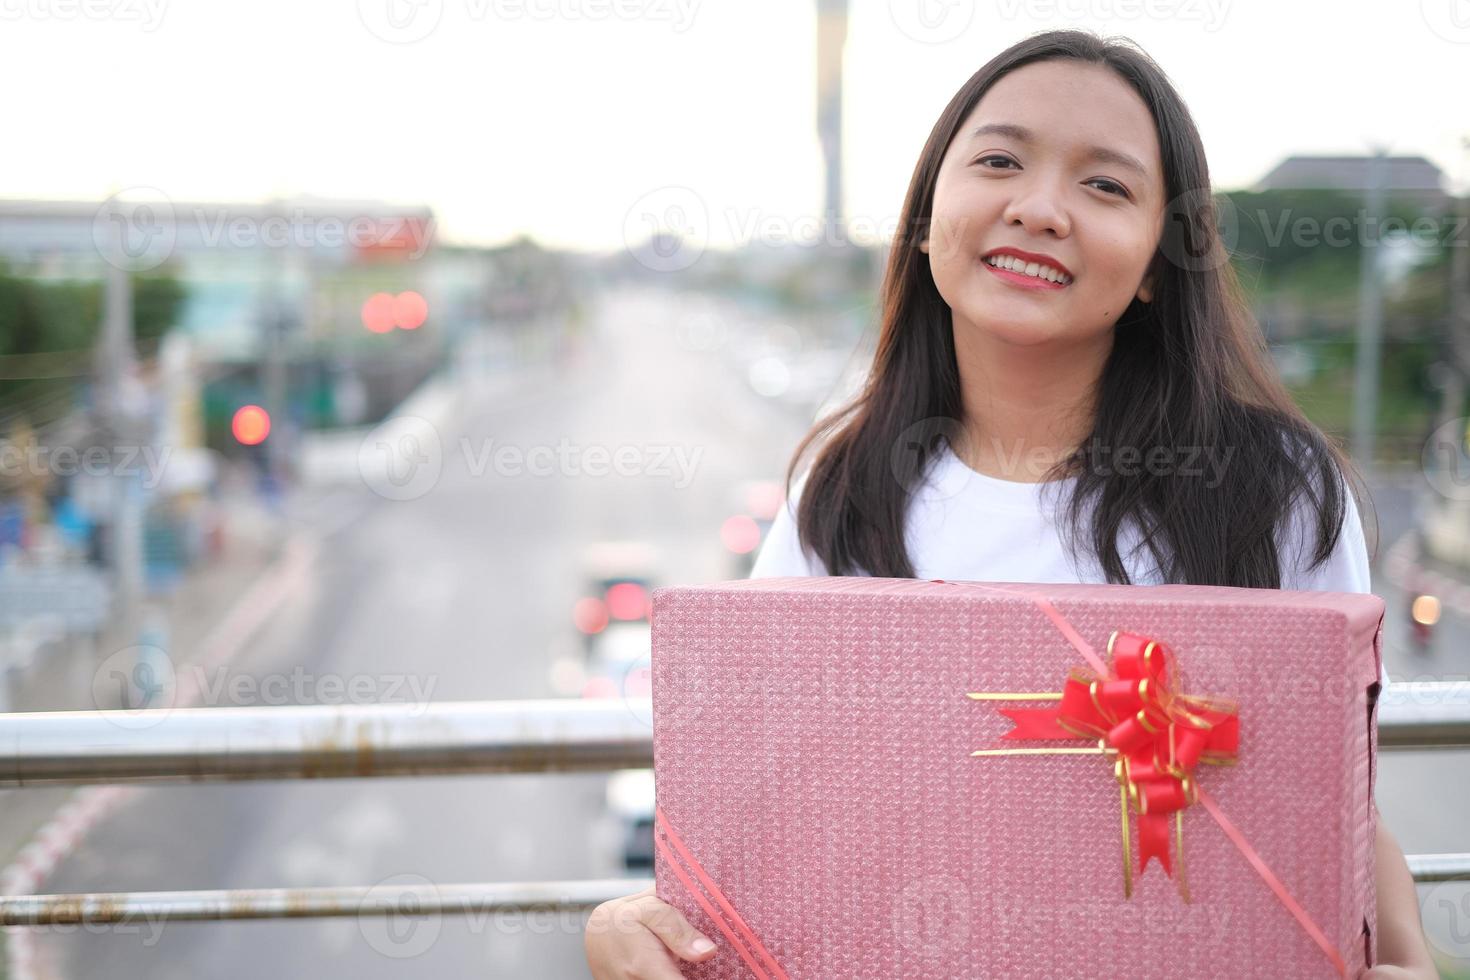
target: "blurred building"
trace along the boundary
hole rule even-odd
[[[182,282],[186,294],[179,326],[189,335],[201,357],[208,361],[252,360],[259,355],[262,318],[281,315],[298,325],[290,339],[293,346],[321,346],[360,330],[360,308],[372,289],[399,291],[416,286],[422,259],[432,254],[435,218],[427,207],[397,207],[380,203],[305,199],[250,203],[169,201],[161,198],[120,201],[0,201],[0,254],[17,272],[45,279],[102,279],[112,263],[140,273],[167,272]]]
[[[461,339],[472,333],[503,333],[508,351],[539,340],[525,324],[566,310],[577,301],[579,276],[571,261],[524,238],[496,248],[440,246],[431,209],[378,202],[303,198],[257,202],[179,202],[138,191],[103,202],[0,200],[0,258],[18,275],[43,280],[103,281],[114,265],[141,275],[167,275],[181,283],[183,298],[177,324],[205,378],[206,429],[213,445],[228,437],[228,414],[241,404],[268,398],[273,385],[286,391],[284,409],[295,429],[371,423],[397,404],[451,355]]]
[[[1329,189],[1361,194],[1369,189],[1371,156],[1317,156],[1295,155],[1282,160],[1251,189],[1258,191],[1302,189]],[[1384,189],[1391,197],[1416,203],[1432,214],[1449,205],[1450,195],[1444,190],[1444,174],[1437,166],[1422,156],[1385,156],[1384,161]]]

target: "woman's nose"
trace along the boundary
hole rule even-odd
[[[1070,234],[1070,218],[1062,202],[1060,189],[1050,182],[1039,181],[1019,189],[1004,209],[1003,220],[1008,224],[1019,224],[1031,234],[1039,236],[1049,233],[1057,237],[1065,237]]]

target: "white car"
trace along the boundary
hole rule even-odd
[[[647,620],[632,622],[614,622],[592,637],[582,690],[582,697],[648,698],[651,692],[651,629]]]
[[[582,697],[645,699],[651,695],[651,630],[646,622],[614,623],[596,637],[582,689]],[[621,770],[609,776],[606,792],[608,812],[617,828],[618,850],[624,869],[651,869],[653,862],[654,782],[652,770]]]
[[[627,870],[651,869],[654,862],[654,839],[653,834],[655,799],[654,772],[648,769],[635,770],[620,770],[609,777],[606,793],[608,811],[615,819],[620,829],[622,863]]]
[[[582,594],[573,607],[573,619],[589,654],[596,636],[614,623],[648,621],[655,572],[660,560],[657,549],[643,541],[605,541],[589,545],[581,556]]]

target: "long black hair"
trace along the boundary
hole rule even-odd
[[[1137,91],[1155,120],[1163,165],[1166,204],[1163,233],[1151,266],[1155,291],[1149,304],[1133,299],[1115,324],[1113,346],[1099,379],[1092,432],[1082,445],[1052,467],[1045,479],[1076,478],[1064,513],[1070,548],[1085,540],[1110,582],[1131,582],[1117,543],[1123,526],[1131,520],[1166,582],[1279,589],[1282,575],[1278,537],[1301,500],[1316,517],[1302,526],[1315,540],[1303,553],[1311,569],[1327,559],[1337,545],[1346,508],[1346,474],[1357,473],[1345,453],[1303,415],[1280,380],[1220,238],[1206,159],[1196,124],[1161,68],[1134,44],[1078,30],[1040,32],[1010,47],[978,70],[951,99],[931,131],[910,182],[881,286],[879,333],[871,371],[856,397],[818,422],[795,449],[786,476],[788,491],[807,448],[818,445],[798,507],[798,533],[833,575],[915,576],[903,536],[906,506],[924,467],[894,466],[917,433],[964,438],[963,413],[950,307],[941,298],[919,244],[927,236],[939,167],[954,136],[986,91],[1001,77],[1022,66],[1052,58],[1108,66]],[[1152,449],[1196,449],[1229,460],[1225,479],[1214,484],[1189,467],[1142,467],[1125,474],[1108,462],[1124,446],[1146,459]]]

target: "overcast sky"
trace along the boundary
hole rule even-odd
[[[0,0],[0,85],[6,94],[6,143],[0,197],[95,199],[141,184],[173,200],[251,200],[283,193],[429,204],[450,239],[489,244],[526,232],[553,246],[620,248],[645,212],[694,215],[712,245],[742,241],[757,219],[781,228],[818,212],[822,194],[821,158],[814,127],[815,0]],[[847,212],[879,229],[894,222],[918,152],[938,112],[967,76],[1010,42],[1049,26],[1079,26],[1133,37],[1169,72],[1200,124],[1218,189],[1247,186],[1288,153],[1360,153],[1377,140],[1397,154],[1423,154],[1449,173],[1453,190],[1470,184],[1470,163],[1459,142],[1470,133],[1470,3],[1455,0],[852,0],[845,81]]]

